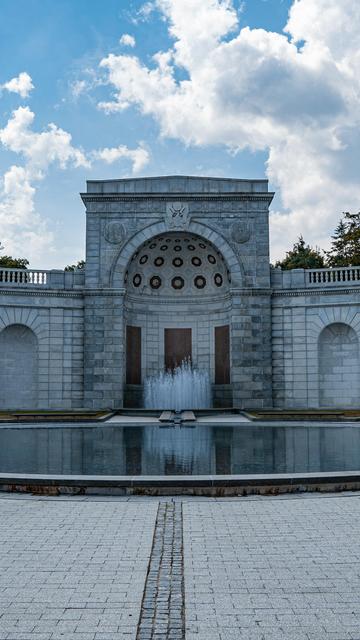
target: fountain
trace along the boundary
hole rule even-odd
[[[145,408],[154,409],[169,409],[175,411],[189,410],[210,408],[212,404],[211,397],[211,388],[209,375],[207,371],[194,369],[192,367],[190,361],[183,361],[180,366],[171,371],[161,372],[154,376],[149,377],[145,380],[144,387],[144,402]]]

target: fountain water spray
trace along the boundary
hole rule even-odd
[[[177,367],[172,371],[161,372],[146,379],[144,385],[144,400],[145,408],[154,409],[170,409],[176,411],[200,409],[211,407],[211,388],[209,375],[207,371],[194,369],[192,367],[190,361],[183,361],[180,367]]]

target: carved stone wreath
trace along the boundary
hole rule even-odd
[[[246,243],[250,239],[251,235],[251,229],[249,223],[245,222],[234,222],[230,228],[230,236],[233,241],[237,244],[241,244]]]
[[[104,231],[104,236],[107,241],[112,244],[120,244],[125,239],[126,235],[126,230],[123,224],[119,222],[113,221],[106,224]]]

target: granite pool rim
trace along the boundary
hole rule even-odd
[[[0,492],[15,493],[27,493],[46,495],[146,495],[152,496],[175,495],[213,496],[217,497],[261,494],[266,495],[275,495],[280,493],[360,491],[360,469],[359,471],[277,474],[206,475],[129,476],[68,475],[54,474],[28,474],[0,473]]]

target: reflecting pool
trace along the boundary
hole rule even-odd
[[[194,427],[130,426],[110,426],[104,425],[13,427],[0,429],[0,472],[14,473],[108,475],[236,474],[335,471],[360,470],[360,426],[332,425],[310,426],[282,426],[250,424],[231,427],[203,425]]]

